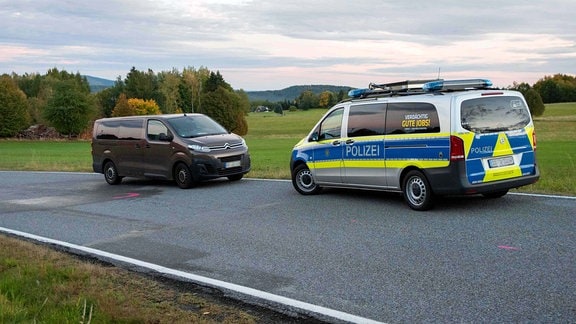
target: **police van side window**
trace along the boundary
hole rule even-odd
[[[161,134],[166,135],[168,135],[168,129],[161,121],[157,120],[150,120],[148,121],[147,132],[147,136],[149,140],[156,141],[160,140],[160,136]]]
[[[386,121],[386,134],[402,134],[425,133],[436,133],[440,132],[440,126],[437,111],[435,106],[429,103],[389,103],[388,105]]]
[[[317,140],[326,140],[333,139],[341,137],[341,132],[343,112],[343,108],[335,110],[328,115],[322,122],[319,127]]]
[[[372,136],[377,135],[385,135],[385,125],[386,103],[380,103],[378,104],[359,105],[351,106],[350,108],[348,120],[348,126],[347,133],[348,137]]]

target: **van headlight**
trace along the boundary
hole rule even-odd
[[[209,147],[195,144],[191,144],[187,146],[189,149],[194,151],[207,153],[211,151]]]

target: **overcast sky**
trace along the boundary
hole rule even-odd
[[[449,0],[424,1],[416,0],[389,1],[385,0],[177,0],[0,0],[0,73],[45,73],[50,67],[113,80],[120,76],[123,80],[132,67],[142,71],[152,70],[157,72],[188,67],[205,67],[212,71],[219,71],[233,88],[248,90],[278,90],[292,85],[323,84],[364,87],[371,82],[379,83],[422,78],[489,78],[498,86],[509,86],[515,81],[532,84],[544,76],[559,73],[576,75],[576,0],[487,0],[483,1]]]

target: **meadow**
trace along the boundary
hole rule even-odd
[[[547,104],[544,116],[535,118],[537,141],[537,157],[542,178],[536,184],[518,189],[525,192],[572,195],[576,195],[576,103]],[[246,176],[256,178],[290,179],[289,163],[291,148],[306,135],[326,110],[322,109],[312,109],[307,111],[286,112],[282,115],[271,112],[261,113],[250,113],[247,117],[249,131],[245,138],[250,149],[252,160],[252,171]],[[92,172],[90,148],[90,141],[46,141],[0,140],[0,170]]]

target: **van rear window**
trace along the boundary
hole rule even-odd
[[[461,124],[463,128],[476,133],[480,133],[515,130],[522,129],[530,123],[530,114],[528,109],[521,98],[514,96],[499,96],[495,97],[485,97],[467,100],[463,101],[461,105]]]

